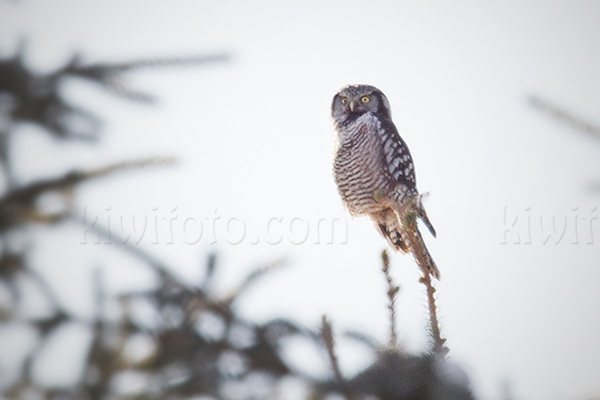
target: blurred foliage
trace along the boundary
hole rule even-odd
[[[540,112],[544,113],[555,121],[566,127],[583,134],[596,140],[600,140],[600,127],[596,124],[590,122],[580,115],[575,113],[544,98],[537,95],[531,95],[528,99],[529,105]],[[595,180],[588,185],[591,192],[600,192],[600,181]]]
[[[238,315],[236,304],[244,290],[275,265],[270,265],[250,275],[240,288],[226,294],[214,293],[213,278],[218,271],[218,258],[212,254],[204,264],[204,281],[193,286],[174,275],[177,266],[167,266],[129,242],[113,240],[113,246],[119,246],[141,261],[157,278],[158,284],[151,290],[108,296],[102,286],[101,270],[94,275],[96,315],[91,321],[81,321],[61,305],[55,294],[62,289],[51,285],[28,263],[30,248],[19,239],[31,224],[50,226],[61,220],[74,220],[72,189],[87,180],[126,169],[171,162],[167,159],[136,160],[108,166],[91,171],[78,171],[22,185],[15,181],[11,168],[14,158],[29,155],[11,153],[10,139],[19,123],[34,123],[50,135],[65,141],[85,140],[87,146],[98,138],[101,119],[91,111],[71,104],[60,89],[69,79],[85,79],[127,101],[151,104],[155,97],[126,85],[126,75],[142,68],[172,67],[228,61],[226,55],[136,61],[119,64],[84,64],[76,57],[57,71],[43,75],[34,72],[17,56],[0,60],[0,162],[4,186],[0,201],[0,289],[8,293],[0,298],[0,329],[23,322],[37,331],[37,342],[21,365],[13,365],[17,374],[0,391],[6,399],[182,399],[194,398],[255,399],[298,397],[324,399],[334,395],[350,399],[472,399],[466,376],[436,351],[421,355],[406,354],[396,344],[394,300],[398,290],[388,275],[392,334],[388,346],[380,346],[357,331],[346,336],[370,346],[376,355],[374,363],[355,377],[344,378],[337,361],[334,328],[325,318],[321,333],[312,332],[287,319],[277,319],[262,323],[249,321]],[[92,337],[79,378],[67,386],[55,387],[38,381],[32,371],[41,353],[55,333],[71,322],[87,325]],[[282,351],[288,338],[299,337],[313,342],[331,362],[332,374],[318,379],[307,376],[290,365]],[[32,281],[52,310],[47,315],[34,317],[23,313],[20,305],[28,294],[17,283],[18,278]],[[64,197],[64,205],[59,211],[48,212],[39,206],[39,199],[46,194],[58,192]],[[99,225],[93,227],[100,236],[109,234]],[[384,257],[384,268],[390,267]]]
[[[576,115],[570,111],[568,111],[539,96],[530,96],[529,101],[530,105],[540,111],[545,113],[566,126],[568,126],[578,131],[586,134],[596,139],[600,139],[600,128],[584,119],[580,116]]]

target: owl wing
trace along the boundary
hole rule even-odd
[[[400,136],[396,127],[391,121],[384,121],[379,131],[381,138],[383,159],[385,160],[385,165],[394,182],[398,184],[395,195],[395,200],[401,204],[407,195],[417,197],[416,205],[418,214],[421,219],[433,236],[436,237],[436,232],[429,219],[416,189],[416,178],[413,160],[407,145]]]
[[[394,182],[398,184],[398,200],[402,200],[403,197],[409,194],[413,195],[417,195],[416,184],[416,179],[414,169],[413,160],[407,145],[400,136],[394,124],[390,121],[384,121],[381,125],[380,133],[382,148],[382,157],[385,162],[385,167],[393,179]]]

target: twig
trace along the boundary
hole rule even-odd
[[[110,378],[115,372],[116,362],[108,358],[115,355],[104,346],[105,323],[104,314],[104,304],[106,299],[106,295],[102,283],[102,269],[98,268],[93,271],[93,282],[95,313],[94,319],[91,328],[93,335],[91,344],[87,354],[86,365],[79,384],[83,385],[86,379],[95,372],[97,375],[96,381],[90,385],[90,391],[100,398],[104,397],[109,388],[109,382]]]
[[[119,63],[100,63],[88,65],[81,65],[78,56],[75,56],[67,67],[63,69],[63,73],[79,75],[96,79],[110,75],[119,73],[128,72],[139,69],[150,68],[181,67],[206,64],[227,62],[231,60],[231,55],[226,53],[215,54],[201,55],[186,57],[160,58],[154,59],[142,59]]]
[[[449,350],[445,344],[447,339],[442,338],[437,315],[437,308],[435,302],[435,289],[432,284],[431,275],[425,274],[420,278],[420,282],[424,284],[426,288],[429,315],[430,319],[429,323],[430,333],[433,340],[433,353],[445,356]]]
[[[348,330],[341,333],[345,337],[351,339],[366,346],[370,349],[375,352],[379,350],[380,346],[375,339],[361,332],[354,330]]]
[[[390,322],[390,327],[389,344],[388,344],[390,348],[396,347],[398,342],[397,338],[396,323],[395,300],[400,288],[396,285],[395,285],[389,272],[390,264],[389,260],[389,256],[386,250],[383,250],[381,255],[382,261],[382,270],[384,274],[386,280],[387,286],[388,306]]]
[[[325,344],[327,352],[334,374],[335,378],[339,384],[343,384],[344,381],[340,370],[338,361],[337,356],[335,352],[335,340],[331,324],[325,315],[322,316],[322,322],[321,335]]]
[[[129,100],[147,104],[155,104],[156,98],[150,94],[129,88],[124,82],[123,74],[129,72],[141,69],[155,68],[176,67],[203,65],[227,62],[231,59],[229,54],[221,54],[203,55],[187,57],[137,60],[119,63],[102,63],[87,65],[81,65],[78,55],[76,55],[67,66],[55,73],[55,77],[62,77],[75,76],[89,80],[102,86],[116,95]]]
[[[217,257],[216,253],[213,252],[209,254],[206,264],[206,272],[203,281],[200,286],[204,292],[208,292],[212,285],[214,279],[217,263],[216,264]]]
[[[16,184],[16,179],[14,174],[13,167],[10,161],[9,151],[11,138],[10,134],[10,130],[4,130],[2,126],[0,126],[0,162],[1,170],[4,176],[8,189],[13,189]],[[0,109],[0,113],[2,112]],[[0,118],[2,118],[1,114]]]
[[[98,224],[93,225],[88,228],[98,234],[101,238],[110,240],[111,244],[115,244],[129,253],[144,261],[149,267],[157,272],[162,279],[168,279],[174,282],[181,282],[180,286],[191,292],[189,288],[184,285],[183,280],[176,279],[172,272],[174,269],[168,266],[158,259],[146,252],[138,246],[130,244],[132,241],[126,241],[108,229]],[[75,223],[82,223],[79,219],[74,218]]]
[[[586,121],[582,118],[571,113],[537,96],[531,96],[529,99],[530,104],[534,107],[567,124],[578,131],[586,133],[600,140],[600,127],[594,125]]]
[[[263,267],[255,270],[247,276],[245,280],[241,283],[239,287],[235,289],[228,295],[223,299],[223,303],[230,303],[239,297],[240,294],[246,290],[254,283],[268,272],[276,268],[283,266],[286,262],[283,258],[270,263]]]

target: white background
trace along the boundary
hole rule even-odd
[[[244,315],[259,322],[283,315],[316,329],[323,313],[328,314],[337,330],[360,329],[385,344],[387,333],[384,281],[379,270],[379,254],[386,245],[366,219],[351,220],[343,209],[331,175],[333,136],[329,117],[331,97],[347,83],[367,83],[381,88],[391,102],[393,118],[415,159],[419,190],[432,193],[425,203],[439,238],[423,233],[443,275],[437,294],[443,333],[447,336],[452,358],[466,370],[480,399],[500,398],[504,381],[517,399],[582,399],[600,395],[600,315],[598,311],[600,270],[600,221],[588,219],[600,202],[600,193],[589,188],[600,179],[600,142],[557,121],[529,105],[528,98],[535,94],[600,125],[599,3],[591,1],[551,2],[504,2],[489,6],[479,2],[335,1],[253,2],[235,1],[25,1],[0,3],[0,54],[13,55],[20,38],[26,38],[25,60],[41,72],[53,71],[77,52],[88,62],[219,53],[230,53],[232,62],[219,65],[147,71],[132,77],[131,83],[160,97],[159,107],[151,108],[125,102],[87,85],[75,83],[66,89],[75,104],[96,109],[106,122],[99,145],[59,143],[31,126],[22,127],[14,142],[17,178],[23,183],[62,172],[151,155],[173,155],[180,160],[175,167],[151,169],[85,185],[76,192],[80,218],[86,209],[102,223],[109,217],[148,218],[149,227],[157,216],[159,245],[147,234],[139,244],[176,269],[189,282],[199,281],[206,254],[216,250],[221,255],[218,287],[224,294],[254,268],[283,257],[290,262],[251,289],[239,306]],[[60,290],[60,297],[69,311],[85,319],[93,313],[90,271],[101,266],[111,292],[153,284],[149,274],[110,245],[81,244],[84,230],[70,223],[34,232],[32,264]],[[393,254],[393,275],[401,288],[398,316],[401,342],[409,351],[427,349],[425,300],[412,257]],[[207,235],[194,245],[184,244],[182,222],[188,217],[200,219],[219,217],[215,245]],[[76,361],[64,356],[37,367],[40,382],[69,383]],[[347,221],[348,241],[336,234],[333,244],[315,244],[316,224],[321,219]],[[340,356],[344,371],[350,376],[370,360],[342,345]],[[567,223],[563,240],[544,243],[539,218],[549,227],[555,215],[559,227]],[[24,327],[19,343],[1,342],[0,349],[8,360],[34,340]],[[280,216],[281,244],[265,243],[267,221]],[[233,217],[246,222],[246,239],[233,246],[241,231],[225,232],[225,223]],[[318,361],[304,355],[293,362],[310,371]],[[168,218],[175,215],[173,244],[168,244]],[[86,344],[82,327],[71,327],[73,337]],[[310,228],[308,241],[293,245],[302,235],[303,223]],[[508,235],[504,235],[515,217],[519,219]],[[290,231],[289,224],[295,216],[301,219]]]

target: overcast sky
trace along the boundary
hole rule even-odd
[[[100,222],[148,218],[148,231],[138,244],[172,265],[188,280],[197,280],[205,255],[216,250],[222,255],[219,287],[226,291],[257,266],[285,257],[290,262],[249,291],[240,312],[255,321],[286,315],[316,329],[323,313],[328,314],[337,329],[363,329],[385,344],[387,329],[384,282],[379,269],[379,254],[386,244],[367,219],[351,219],[344,210],[331,175],[333,136],[329,116],[331,99],[338,89],[349,83],[367,83],[382,89],[391,103],[393,119],[413,153],[420,192],[431,192],[425,204],[439,237],[423,234],[442,274],[437,293],[441,322],[453,359],[465,368],[480,399],[500,398],[502,382],[509,382],[516,399],[580,399],[600,394],[600,312],[600,223],[597,219],[600,193],[591,188],[600,181],[600,142],[530,106],[528,99],[535,95],[600,126],[600,3],[591,1],[537,2],[508,1],[489,6],[480,2],[336,1],[253,2],[241,1],[36,1],[0,2],[0,55],[13,54],[20,38],[27,38],[26,61],[40,71],[52,71],[78,51],[86,61],[124,61],[137,58],[229,53],[232,61],[220,65],[151,71],[135,75],[131,82],[159,96],[159,106],[152,108],[124,103],[89,86],[75,83],[66,89],[74,102],[97,109],[106,122],[99,146],[57,143],[32,127],[23,127],[13,146],[23,155],[15,173],[22,183],[64,171],[149,155],[171,155],[180,161],[173,167],[125,174],[115,179],[85,185],[76,193],[79,216],[98,217]],[[36,232],[34,264],[52,283],[64,287],[60,294],[72,312],[87,317],[93,310],[88,271],[103,265],[108,286],[115,292],[152,283],[148,274],[108,245],[85,244],[82,227],[64,224],[49,232]],[[427,346],[425,299],[412,257],[393,254],[393,276],[401,287],[398,316],[401,342],[411,351],[423,351]],[[350,375],[370,361],[342,343],[339,353],[344,370]],[[338,218],[332,245],[316,238],[319,219],[329,223]],[[314,369],[312,358],[297,356],[298,368]],[[554,216],[560,236],[547,240]]]

